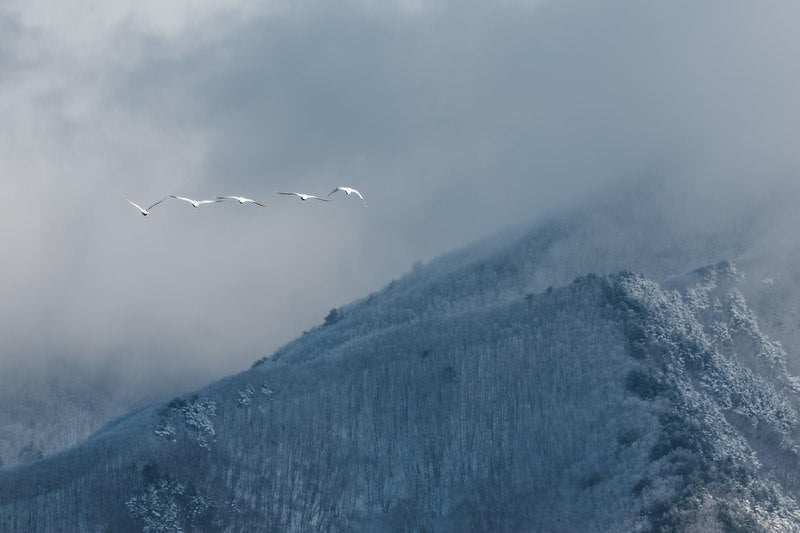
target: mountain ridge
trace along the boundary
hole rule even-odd
[[[644,370],[634,370],[640,363],[639,354],[632,343],[642,342],[642,329],[637,330],[628,315],[645,312],[653,313],[664,312],[677,312],[671,307],[676,305],[675,293],[666,296],[658,286],[642,277],[627,273],[608,278],[591,275],[580,278],[568,286],[529,297],[521,295],[516,300],[503,308],[501,322],[506,324],[505,329],[501,328],[490,332],[480,326],[490,316],[493,322],[498,320],[498,307],[487,310],[472,310],[455,316],[441,317],[439,323],[431,323],[427,321],[420,321],[411,325],[406,324],[406,331],[401,328],[383,330],[375,335],[380,338],[362,341],[367,345],[361,347],[350,345],[340,355],[330,354],[326,357],[311,361],[288,361],[279,359],[256,365],[253,369],[215,383],[199,391],[197,399],[187,398],[180,400],[189,406],[200,398],[208,398],[215,403],[215,409],[223,410],[208,418],[218,422],[217,415],[223,415],[223,422],[214,424],[218,429],[232,422],[236,428],[244,422],[252,426],[254,416],[273,415],[277,414],[271,408],[276,400],[283,398],[290,403],[300,401],[296,398],[306,398],[316,395],[322,381],[335,389],[342,387],[341,383],[353,372],[375,377],[382,377],[384,385],[391,391],[391,377],[395,377],[402,383],[407,383],[388,370],[387,366],[398,371],[409,358],[409,338],[426,338],[426,330],[451,331],[458,323],[461,327],[460,334],[464,339],[460,359],[454,359],[452,353],[447,355],[444,361],[439,361],[428,369],[433,370],[433,376],[426,377],[439,387],[446,387],[450,385],[459,385],[459,380],[474,379],[474,375],[485,375],[489,371],[486,366],[488,359],[480,366],[480,361],[490,356],[484,353],[472,353],[481,342],[492,342],[494,346],[505,346],[503,339],[508,339],[512,342],[523,334],[517,328],[524,328],[523,323],[515,322],[513,317],[521,315],[533,318],[538,327],[550,327],[544,323],[557,324],[564,320],[586,317],[587,307],[597,308],[588,314],[611,314],[615,319],[605,326],[587,320],[583,322],[593,324],[590,335],[577,335],[583,339],[592,339],[593,344],[599,339],[608,339],[607,334],[616,339],[607,346],[617,346],[612,351],[604,350],[603,366],[593,367],[594,371],[609,373],[609,369],[605,365],[613,352],[618,354],[613,358],[622,362],[620,369],[628,369],[622,372],[625,376],[623,387],[617,387],[629,395],[620,397],[620,403],[627,406],[626,418],[630,416],[631,402],[641,402],[639,409],[643,406],[652,406],[660,395],[666,390],[666,386],[658,380],[662,378],[656,372],[655,377]],[[127,424],[127,429],[139,431],[146,427],[149,436],[145,436],[146,444],[145,450],[129,452],[126,457],[132,460],[132,464],[139,464],[131,478],[140,477],[142,486],[152,494],[162,494],[154,500],[148,500],[151,506],[160,498],[166,498],[170,490],[177,491],[173,496],[178,502],[184,494],[176,488],[181,475],[191,478],[193,470],[200,465],[195,464],[188,467],[184,465],[176,469],[178,473],[170,474],[166,477],[157,477],[156,484],[144,485],[145,471],[152,473],[153,468],[147,468],[160,454],[167,453],[166,459],[171,455],[168,450],[164,450],[161,446],[165,441],[177,443],[183,455],[189,455],[202,459],[204,453],[217,453],[213,450],[219,444],[217,439],[212,439],[207,449],[198,441],[196,427],[186,423],[186,419],[180,418],[186,415],[180,406],[171,414],[168,405],[160,408],[148,408],[135,415],[122,421],[123,425]],[[326,518],[319,517],[315,518],[313,514],[301,515],[299,522],[279,514],[273,525],[276,528],[301,529],[303,524],[324,529],[347,527],[377,529],[402,523],[405,517],[419,519],[418,512],[406,507],[396,508],[397,504],[390,505],[390,511],[380,514],[381,518],[375,523],[376,518],[370,515],[368,506],[359,511],[354,501],[350,516],[345,519],[336,514]],[[651,420],[651,430],[660,427],[663,434],[665,426],[678,431],[678,437],[669,436],[659,445],[666,450],[656,453],[651,450],[658,448],[660,440],[646,443],[652,447],[648,457],[652,458],[657,455],[663,453],[660,457],[656,457],[656,462],[665,458],[675,456],[677,450],[684,454],[691,452],[700,454],[709,453],[716,460],[726,457],[731,461],[748,465],[749,470],[756,467],[749,463],[748,454],[742,451],[741,443],[710,452],[704,451],[702,442],[697,443],[680,432],[680,428],[674,428],[675,420],[665,413],[659,416],[646,415],[647,408],[641,414],[643,418]],[[422,522],[434,527],[447,529],[447,525],[466,520],[465,525],[471,527],[493,515],[510,501],[516,501],[520,498],[530,498],[530,494],[525,495],[524,491],[504,496],[494,503],[498,508],[484,508],[485,512],[476,517],[463,508],[464,502],[457,504],[447,513],[446,509],[450,507],[442,501],[442,495],[436,496],[426,489],[424,500],[430,502],[440,501],[440,511],[434,514],[437,518]],[[607,482],[602,473],[585,472],[587,469],[574,464],[570,467],[576,472],[572,477],[572,481],[583,491],[599,491]],[[591,527],[610,527],[614,530],[622,530],[630,526],[635,530],[647,530],[638,522],[636,517],[629,517],[622,523],[613,523],[620,517],[608,518],[603,521],[590,514],[583,525],[588,525],[590,530],[598,530]],[[427,364],[437,359],[437,354],[445,348],[436,342],[435,336],[426,345],[425,350],[418,350],[416,344],[410,343],[414,365]],[[512,444],[500,442],[500,449],[507,445],[510,455],[502,459],[497,459],[493,467],[499,469],[512,479],[514,475],[508,472],[509,467],[508,460],[512,466],[518,460],[514,458],[520,449],[524,449],[523,442],[514,437]],[[181,425],[180,434],[172,441],[159,437],[156,433],[158,420],[166,416],[178,417],[175,425]],[[89,441],[107,450],[115,446],[114,442],[106,440],[120,431],[120,426],[113,426],[99,433]],[[665,524],[678,520],[674,515],[675,506],[666,506],[660,514],[652,509],[641,511],[643,516],[654,516]],[[633,440],[623,445],[618,443],[621,448],[634,449],[630,446],[645,446],[641,441],[648,438],[645,434],[636,436],[629,431],[626,438],[620,421],[618,440]],[[645,502],[648,495],[656,489],[651,488],[654,481],[630,480],[628,490],[637,489]],[[502,399],[495,388],[489,388],[495,391],[484,399],[488,405],[501,406],[511,414],[517,408]],[[46,477],[52,473],[52,464],[63,462],[63,457],[71,452],[65,452],[48,460],[43,461],[39,466],[42,470],[39,475]],[[756,508],[746,518],[755,521],[751,523],[735,514],[726,520],[735,520],[752,525],[772,519],[772,517],[759,516]],[[377,346],[384,347],[380,359],[352,356],[347,355],[356,350],[363,354]],[[789,509],[786,514],[791,518],[796,509],[793,501],[777,492],[773,499]],[[217,526],[224,529],[225,520],[235,523],[237,519],[242,517],[238,514],[228,515],[219,510]],[[681,320],[666,321],[676,327],[680,333],[685,328],[693,339],[702,338],[690,326],[687,330]],[[757,413],[750,416],[761,416],[764,423],[770,423],[781,429],[779,418],[771,418],[763,413]],[[118,521],[115,525],[134,530],[135,526],[118,512]],[[520,357],[514,367],[516,373],[525,365],[524,351],[518,351],[515,357]],[[706,502],[698,504],[696,493],[683,496],[684,500],[690,500],[702,510],[702,505],[712,505]],[[618,476],[612,476],[612,488],[603,488],[607,491],[610,490],[616,494],[620,491]],[[701,355],[708,346],[693,346],[688,353],[694,356]],[[542,519],[523,515],[514,525],[524,526],[526,520],[535,522]],[[557,359],[548,359],[551,370],[563,373],[566,369],[553,362]],[[555,522],[546,522],[538,525],[555,525],[560,524],[566,528],[570,527],[562,522],[565,516],[557,516]],[[267,445],[280,450],[281,446],[280,439],[273,438]],[[134,494],[126,500],[135,508],[140,502]],[[557,478],[552,478],[553,473],[549,472],[550,479],[541,472],[541,477],[537,476],[538,480],[548,479],[555,484]],[[334,434],[339,430],[340,436],[349,434],[350,438],[359,433],[355,431],[349,433],[340,427]],[[465,360],[470,361],[482,369],[467,370]],[[109,451],[108,460],[119,464],[120,458]],[[581,304],[576,307],[567,304],[574,298],[579,298]],[[510,527],[508,523],[491,523],[501,529]],[[97,451],[92,451],[88,460],[97,461]],[[646,334],[648,339],[662,339],[651,332]],[[483,496],[473,496],[473,503],[480,503]],[[433,470],[429,474],[435,480],[438,476],[442,476],[443,472],[435,474]],[[543,308],[550,310],[551,306],[555,315],[541,312]],[[301,445],[295,434],[292,441],[297,447]],[[1,501],[6,502],[10,496],[6,490]],[[446,392],[442,394],[438,401],[445,401],[448,397]],[[613,418],[609,413],[604,419],[607,425]],[[532,391],[528,391],[528,404],[533,401]],[[34,468],[29,467],[25,469],[15,469],[20,473],[26,470],[30,473]],[[438,418],[438,424],[448,424],[446,419]],[[595,306],[587,306],[583,299],[594,302]],[[643,301],[652,304],[651,309],[645,309]],[[308,411],[302,411],[313,419],[317,416]],[[716,425],[722,427],[726,424],[721,420],[717,420]],[[486,335],[496,335],[493,341],[488,341]],[[256,391],[256,385],[266,386],[262,391]],[[619,390],[612,392],[608,390],[602,394],[619,394]],[[680,353],[680,350],[667,350],[668,354]],[[665,320],[661,317],[655,323],[664,324]],[[253,393],[247,394],[247,384],[251,387]],[[572,337],[557,337],[565,342]],[[361,408],[370,410],[366,401]],[[240,502],[235,505],[241,510],[244,504]],[[120,441],[126,441],[127,437],[117,436]],[[741,466],[732,468],[732,472],[738,472],[737,468],[745,468]],[[0,516],[4,518],[7,516],[5,508]],[[568,515],[572,516],[576,515],[573,508]],[[728,434],[722,433],[722,437],[733,438]],[[681,461],[677,460],[679,467],[670,466],[670,468],[680,468]],[[616,334],[608,333],[611,329],[616,329]],[[436,461],[432,461],[428,467],[432,468]],[[339,385],[330,385],[330,381],[339,383]],[[608,380],[612,378],[613,372],[608,374]],[[627,474],[618,474],[623,477],[631,477]],[[548,453],[555,453],[551,446]],[[557,509],[557,502],[550,502]],[[530,341],[535,343],[535,332],[533,337]],[[17,499],[21,496],[17,487]],[[547,349],[543,348],[540,353],[546,353]],[[538,389],[536,394],[542,394],[542,390]],[[586,453],[582,443],[579,447]],[[349,397],[353,394],[343,394],[344,397]],[[340,476],[349,477],[340,471]],[[247,440],[247,436],[237,436],[241,438]],[[541,372],[544,366],[537,366]],[[378,395],[379,387],[373,393]],[[311,449],[301,448],[310,453]],[[634,432],[642,430],[639,426]],[[292,497],[285,496],[290,502]],[[218,495],[213,501],[220,500]],[[559,379],[568,379],[562,375]],[[396,392],[402,397],[402,391]],[[572,366],[568,371],[575,371]],[[773,413],[767,409],[766,414]],[[324,420],[332,421],[333,417]],[[602,386],[597,390],[605,390]],[[696,391],[688,390],[696,395]],[[394,397],[392,393],[386,393],[390,396]],[[459,401],[452,405],[460,405]],[[57,484],[50,487],[56,489]],[[232,393],[237,393],[234,399]],[[540,411],[539,416],[545,416]],[[220,439],[222,434],[216,434]],[[679,440],[688,438],[685,442]],[[419,451],[423,456],[425,451]],[[576,338],[569,341],[574,343]],[[584,360],[581,364],[589,363]],[[616,326],[609,326],[612,322]],[[533,364],[529,360],[526,364]],[[365,386],[361,380],[361,387]],[[242,471],[238,475],[245,475]],[[168,476],[175,476],[174,480]],[[157,488],[146,489],[153,486]],[[669,334],[665,338],[670,339]],[[574,364],[576,360],[570,360]],[[507,375],[503,379],[509,379]],[[744,479],[751,475],[747,474]],[[574,456],[579,457],[581,453]]]
[[[590,240],[592,235],[551,223],[495,246],[463,250],[420,267],[373,295],[337,309],[334,317],[241,372],[166,403],[146,407],[111,422],[85,442],[31,465],[0,471],[0,529],[11,531],[78,530],[316,530],[637,531],[790,531],[800,525],[797,501],[800,482],[790,473],[800,466],[797,429],[800,395],[783,347],[762,331],[743,291],[751,286],[731,262],[721,262],[683,275],[654,280],[639,274],[581,275],[565,285],[550,286],[566,275],[557,268],[565,239]]]

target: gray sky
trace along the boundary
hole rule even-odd
[[[503,228],[608,194],[619,180],[661,179],[674,188],[676,218],[695,224],[724,224],[741,211],[796,196],[800,130],[800,6],[794,2],[555,0],[489,2],[404,0],[393,1],[95,1],[80,10],[64,0],[6,1],[0,13],[0,167],[6,202],[0,214],[0,366],[54,355],[94,362],[125,361],[125,368],[144,377],[154,372],[182,373],[200,381],[238,370],[322,320],[328,309],[364,295],[405,272],[416,259],[425,260]],[[196,210],[184,204],[165,203],[144,219],[121,196],[146,204],[171,193],[202,198],[236,193],[267,201],[267,210],[219,204]],[[341,183],[362,189],[371,204],[367,210],[354,200],[309,204],[273,195],[277,188],[325,194]]]

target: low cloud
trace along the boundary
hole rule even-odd
[[[791,1],[732,7],[722,1],[650,3],[616,0],[589,2],[544,0],[533,2],[400,2],[387,4],[308,2],[197,6],[178,2],[165,12],[154,3],[132,11],[119,3],[107,4],[88,24],[72,25],[74,15],[49,13],[47,3],[20,4],[1,15],[0,61],[6,66],[0,88],[0,167],[9,200],[1,213],[2,365],[18,358],[64,356],[97,361],[136,359],[137,372],[184,371],[200,380],[242,368],[323,319],[328,310],[377,288],[423,260],[513,224],[599,201],[645,179],[662,183],[656,200],[675,226],[721,226],[764,209],[788,205],[797,197],[800,69],[800,38],[792,24],[800,9]],[[171,193],[200,197],[237,193],[267,201],[266,209],[224,203],[197,209],[169,200],[144,219],[122,199],[123,194],[142,204]],[[323,194],[344,183],[364,191],[371,207],[342,197],[330,204],[302,202],[272,194],[284,189]]]

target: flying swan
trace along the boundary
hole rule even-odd
[[[305,201],[309,199],[314,199],[322,201],[330,201],[329,199],[307,194],[295,192],[284,192],[274,191],[278,194],[283,195],[289,195],[298,197],[300,200]]]
[[[170,195],[170,197],[190,203],[194,207],[196,208],[201,205],[206,204],[221,202],[221,199],[211,200],[196,200],[189,198],[184,197],[175,195]]]
[[[143,208],[126,197],[123,196],[128,202],[139,210],[143,216],[147,216],[152,208],[164,201],[168,197],[165,197],[151,205],[146,209]]]
[[[237,200],[240,204],[244,204],[251,203],[265,208],[264,204],[263,204],[252,199],[247,198],[239,196],[218,196],[217,199],[221,201],[227,199]]]
[[[332,191],[328,194],[328,198],[335,193],[340,191],[345,193],[349,196],[352,194],[354,194],[361,199],[365,207],[367,207],[367,203],[362,194],[357,190],[353,188],[342,186],[338,186]]]

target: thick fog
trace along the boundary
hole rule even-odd
[[[41,0],[10,2],[0,12],[0,169],[5,201],[0,214],[0,365],[5,368],[56,357],[120,369],[135,379],[176,375],[194,383],[241,369],[322,320],[329,309],[374,291],[412,265],[511,225],[603,200],[642,180],[658,181],[659,198],[648,198],[681,227],[729,224],[739,217],[792,205],[800,166],[800,36],[796,28],[800,7],[792,1],[742,2],[533,1],[259,2],[95,2],[89,11]],[[169,199],[143,218],[122,196],[147,206],[169,193],[201,198],[237,194],[266,202],[267,208],[226,203],[197,208]],[[343,196],[328,204],[276,196],[276,189],[325,195],[336,185],[350,185],[364,192],[370,207]]]

